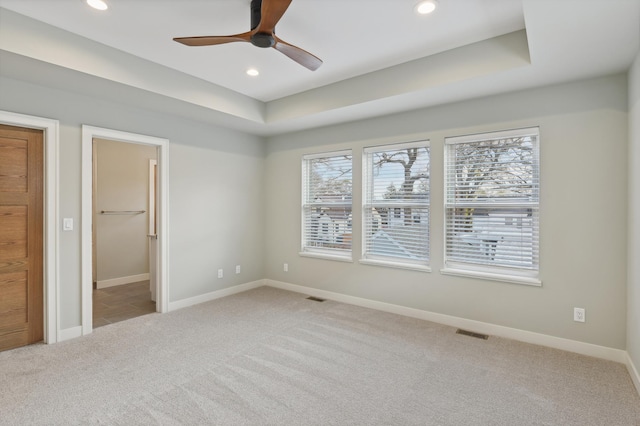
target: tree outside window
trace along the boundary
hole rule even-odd
[[[364,161],[365,185],[363,193],[364,205],[363,217],[364,231],[364,259],[416,264],[426,266],[429,258],[429,186],[430,162],[428,141],[407,143],[366,148]]]
[[[302,248],[303,252],[312,252],[334,256],[350,256],[351,251],[352,231],[352,160],[351,151],[340,151],[342,152],[303,156],[303,172],[304,176],[303,191],[303,235]]]
[[[538,129],[523,129],[514,131],[446,139],[446,262],[448,266],[500,268],[504,274],[520,270],[538,271],[538,248],[539,172]]]

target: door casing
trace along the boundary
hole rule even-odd
[[[92,321],[93,265],[92,235],[93,201],[93,139],[96,138],[128,143],[132,143],[156,146],[158,150],[158,179],[157,214],[157,247],[158,251],[156,273],[158,288],[156,305],[159,312],[167,312],[169,299],[168,266],[168,245],[169,241],[168,224],[168,177],[169,155],[169,140],[160,138],[115,130],[83,125],[82,130],[82,220],[81,236],[82,244],[81,256],[82,282],[82,335],[91,334],[93,327]]]
[[[156,303],[157,299],[158,285],[156,276],[157,242],[157,218],[156,213],[157,171],[157,159],[149,159],[149,177],[148,186],[149,190],[148,199],[148,205],[149,217],[147,239],[148,237],[149,261],[149,276],[151,296],[151,300]]]
[[[59,232],[61,225],[59,218],[59,121],[45,118],[21,114],[0,110],[0,124],[43,130],[44,134],[44,208],[43,245],[44,251],[43,255],[44,267],[43,275],[44,295],[44,343],[54,343],[61,340],[59,311]]]

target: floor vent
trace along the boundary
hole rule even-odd
[[[324,299],[312,296],[311,296],[307,298],[309,300],[319,302],[323,302],[326,300]]]
[[[485,334],[477,333],[470,331],[459,329],[457,329],[456,334],[459,334],[476,338],[480,339],[487,340],[489,336]]]

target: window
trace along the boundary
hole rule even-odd
[[[303,156],[303,203],[302,212],[303,216],[302,249],[302,254],[347,260],[351,260],[352,222],[352,155],[350,150],[330,153]]]
[[[537,128],[449,138],[446,139],[445,184],[445,212],[446,216],[445,235],[445,273],[465,272],[494,279],[537,284],[539,247],[539,133]]]
[[[413,267],[419,269],[428,269],[429,251],[429,202],[430,162],[428,141],[365,148],[363,160],[364,180],[363,189],[363,263],[378,263],[393,266]]]

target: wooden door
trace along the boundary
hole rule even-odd
[[[26,345],[43,340],[44,331],[43,314],[43,131],[0,125],[0,351]]]

